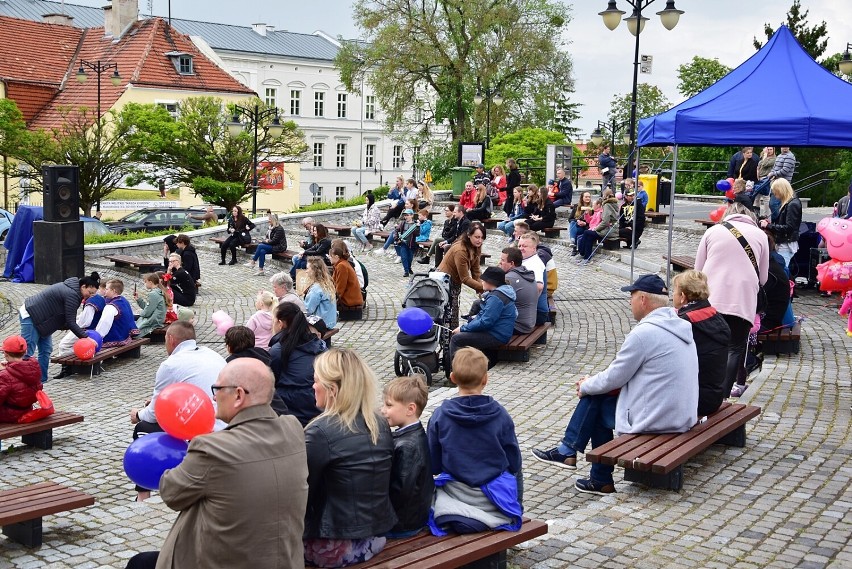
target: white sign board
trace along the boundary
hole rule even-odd
[[[105,200],[101,202],[101,211],[132,211],[147,208],[177,208],[181,207],[180,202],[175,200]]]
[[[653,56],[649,55],[641,55],[640,60],[640,73],[647,74],[651,74],[652,72],[653,60]]]

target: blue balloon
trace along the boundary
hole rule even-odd
[[[179,465],[187,454],[188,443],[165,433],[153,433],[139,437],[128,446],[123,459],[123,464],[125,472],[131,480],[139,486],[152,490],[158,490],[160,480],[164,472]]]
[[[725,192],[731,189],[731,185],[729,181],[726,179],[721,179],[716,182],[716,188],[718,191]]]
[[[399,313],[397,320],[399,328],[405,333],[413,336],[417,336],[425,333],[431,330],[434,324],[432,318],[425,310],[415,307],[411,307],[403,310]]]
[[[88,330],[88,337],[96,342],[96,354],[101,349],[103,342],[103,338],[100,333],[95,330]]]

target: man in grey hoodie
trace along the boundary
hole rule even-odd
[[[583,421],[590,434],[592,447],[597,448],[613,439],[613,427],[618,434],[653,433],[678,433],[687,431],[697,423],[698,385],[698,361],[690,323],[678,317],[676,311],[668,306],[668,291],[662,279],[656,275],[644,275],[621,290],[631,293],[630,305],[633,316],[639,323],[627,336],[615,359],[606,370],[577,382],[577,393],[580,398],[603,395],[620,390],[615,406],[603,404],[590,407]],[[589,478],[576,480],[575,486],[579,491],[604,494],[615,492],[612,465],[593,463]],[[558,462],[558,457],[547,457],[548,461]]]
[[[517,309],[517,316],[513,333],[519,335],[531,332],[536,324],[538,299],[540,295],[535,280],[535,273],[522,265],[523,259],[520,250],[514,247],[508,247],[502,250],[499,266],[506,274],[506,282],[515,290],[516,296],[515,304]]]

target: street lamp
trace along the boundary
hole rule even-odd
[[[501,106],[504,100],[504,99],[496,88],[492,90],[489,86],[486,86],[484,90],[478,88],[475,96],[474,97],[474,102],[477,106],[481,105],[485,100],[486,104],[486,148],[490,146],[490,127],[491,107],[492,101],[495,106]]]
[[[382,166],[381,162],[376,161],[375,163],[374,161],[374,175],[378,173],[379,179],[379,185],[381,188],[382,184]]]
[[[263,109],[257,103],[252,107],[243,107],[239,105],[233,105],[234,111],[232,121],[227,123],[228,132],[232,136],[237,136],[246,129],[253,129],[252,211],[252,216],[256,215],[257,208],[256,203],[258,184],[258,176],[257,172],[258,160],[259,129],[266,131],[273,138],[277,138],[283,133],[283,127],[280,123],[277,107]],[[266,127],[261,127],[260,122],[271,116],[273,121]],[[241,113],[249,120],[246,124],[239,121]]]
[[[846,48],[839,63],[839,68],[841,72],[845,75],[852,75],[852,55],[850,55],[850,50],[852,50],[852,43],[847,43]]]
[[[609,131],[611,138],[611,147],[614,153],[615,151],[615,137],[617,131],[623,129],[628,125],[629,121],[624,121],[618,124],[613,118],[610,124],[599,120],[596,129],[592,132],[591,141],[598,147],[603,141],[603,130]],[[629,144],[630,140],[630,132],[624,129],[623,136],[623,140],[625,144]]]
[[[88,69],[96,73],[97,79],[96,137],[97,152],[96,153],[96,170],[98,194],[98,200],[96,206],[96,211],[100,211],[101,202],[100,197],[101,187],[101,169],[100,165],[101,153],[101,136],[102,132],[101,119],[101,75],[105,72],[111,69],[113,70],[110,80],[113,86],[118,87],[121,83],[122,79],[119,73],[117,63],[103,63],[99,60],[92,62],[80,59],[79,66],[76,76],[77,81],[84,84],[88,78],[85,70]]]
[[[412,178],[416,180],[417,178],[416,172],[417,166],[417,160],[419,156],[421,150],[419,146],[413,146],[404,148],[402,154],[400,162],[403,166],[407,161],[405,157],[406,152],[410,152],[410,157],[412,164]]]
[[[639,64],[639,42],[645,23],[649,19],[642,16],[642,11],[656,0],[626,0],[633,9],[632,15],[625,19],[630,33],[635,36],[634,64],[632,87],[630,120],[629,131],[630,139],[629,156],[634,153],[636,141],[636,126],[637,92]],[[617,8],[616,0],[609,0],[607,9],[599,13],[603,20],[605,26],[611,31],[617,28],[625,12]],[[676,9],[674,0],[667,0],[665,9],[657,13],[663,25],[667,30],[671,30],[676,26],[683,11]]]

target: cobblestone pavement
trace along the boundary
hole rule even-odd
[[[576,403],[573,384],[581,376],[604,368],[613,357],[632,324],[626,295],[618,290],[627,279],[601,270],[614,256],[601,254],[587,266],[577,266],[565,242],[551,242],[559,266],[558,323],[544,347],[535,347],[529,363],[500,363],[492,370],[487,390],[513,415],[525,460],[525,514],[550,522],[550,533],[513,551],[509,561],[517,567],[852,567],[850,475],[850,348],[852,340],[843,333],[845,321],[835,313],[839,301],[804,292],[794,308],[804,318],[801,354],[768,358],[742,400],[763,407],[763,413],[748,424],[748,443],[744,449],[713,446],[687,464],[682,492],[652,490],[625,482],[616,468],[617,493],[601,497],[575,492],[573,480],[589,471],[583,462],[575,475],[530,459],[529,449],[556,443]],[[132,438],[127,411],[150,395],[156,368],[165,355],[163,346],[144,346],[140,360],[116,360],[105,365],[105,373],[90,379],[78,376],[48,382],[47,389],[60,409],[84,414],[85,422],[55,430],[52,451],[22,448],[18,439],[4,441],[0,464],[0,488],[6,489],[46,480],[58,481],[96,496],[95,506],[45,517],[43,547],[32,551],[0,538],[0,567],[33,568],[69,568],[122,567],[135,552],[159,548],[176,515],[156,497],[142,505],[133,502],[133,487],[122,472],[122,454]],[[382,383],[392,378],[396,314],[405,289],[401,266],[386,257],[362,257],[370,271],[369,308],[364,321],[343,323],[335,345],[355,347],[370,362]],[[215,251],[203,245],[200,252],[204,285],[196,307],[199,341],[225,353],[209,317],[215,310],[224,309],[241,324],[253,313],[253,294],[268,283],[242,266],[218,267]],[[43,288],[37,285],[2,283],[0,290],[11,302],[0,311],[0,335],[18,332],[17,309],[25,297]],[[657,226],[648,227],[636,258],[661,267],[667,232]],[[701,233],[685,220],[676,232],[673,253],[693,254]],[[86,267],[142,285],[139,278],[98,263]],[[431,391],[429,410],[454,392],[439,382]],[[504,242],[492,231],[484,246],[495,263]],[[461,304],[464,308],[473,296],[466,291]]]

